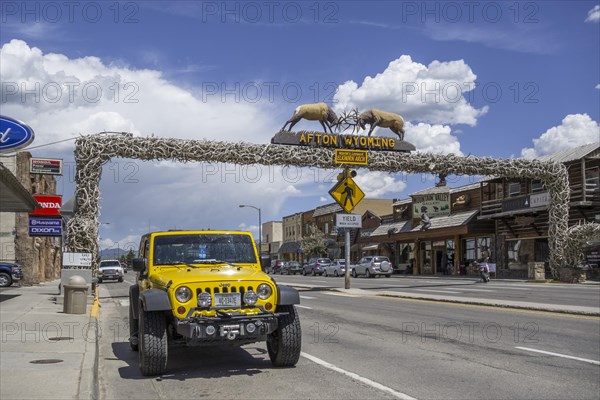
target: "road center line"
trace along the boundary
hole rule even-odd
[[[296,303],[296,307],[307,309],[312,310],[312,307],[304,306],[297,304]]]
[[[390,394],[400,399],[407,400],[416,400],[416,399],[406,394],[396,391],[393,389],[352,372],[347,371],[325,361],[313,356],[303,352],[301,352],[301,355],[309,360],[322,366],[347,376],[358,381],[374,388]]]
[[[581,361],[589,363],[596,365],[600,365],[600,361],[598,361],[582,358],[556,353],[540,350],[524,347],[517,347],[519,346],[515,347],[515,348],[527,351],[535,352],[554,356]]]
[[[465,288],[457,287],[453,287],[454,289],[462,291],[466,291],[483,292],[493,292],[496,290],[479,289]]]
[[[307,299],[312,300],[310,299],[315,299],[315,297],[306,296],[302,295],[300,295],[300,298],[303,299]]]

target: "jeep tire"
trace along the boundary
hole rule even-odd
[[[353,278],[357,278],[358,274],[357,275],[356,269],[352,269],[352,274],[351,274]]]
[[[139,320],[139,364],[141,372],[145,376],[161,375],[166,371],[168,347],[167,344],[167,333],[165,316],[160,312],[150,312],[143,310],[140,305]]]
[[[299,359],[301,350],[301,328],[298,313],[293,305],[278,306],[278,311],[288,313],[279,317],[278,324],[278,329],[267,337],[267,347],[269,356],[271,361],[274,366],[283,367],[287,367],[296,365]]]

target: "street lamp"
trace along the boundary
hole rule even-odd
[[[261,256],[262,248],[261,250],[262,234],[262,230],[261,213],[261,209],[257,207],[250,205],[239,205],[240,208],[249,207],[254,209],[258,211],[259,223],[259,257]]]

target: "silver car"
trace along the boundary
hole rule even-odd
[[[345,259],[335,259],[331,264],[325,267],[324,274],[325,277],[332,276],[336,277],[345,275],[346,268]]]
[[[393,272],[393,268],[391,263],[388,257],[382,256],[364,256],[359,262],[359,263],[353,266],[351,272],[352,277],[356,277],[359,275],[364,275],[368,278],[378,275],[384,275],[389,278]]]

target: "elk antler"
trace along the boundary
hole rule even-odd
[[[344,125],[341,130],[344,131],[351,127],[352,127],[352,133],[354,133],[357,127],[358,121],[358,114],[359,116],[358,107],[349,112],[344,111],[338,121],[338,128]]]

